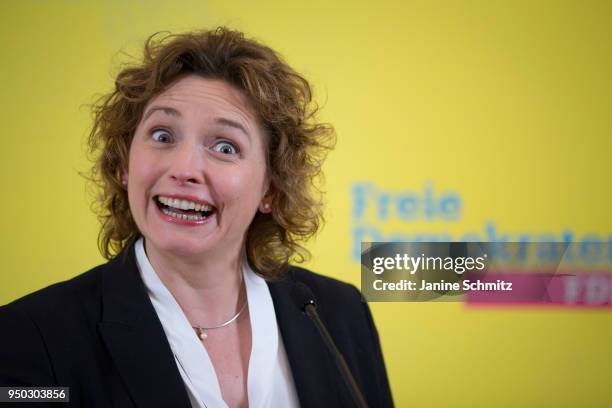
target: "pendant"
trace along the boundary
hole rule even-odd
[[[199,336],[201,340],[206,340],[208,336],[206,332],[205,334],[204,328],[200,327],[198,328],[199,332]]]

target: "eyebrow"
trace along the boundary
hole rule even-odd
[[[153,106],[147,110],[143,116],[143,121],[150,117],[153,113],[157,111],[161,111],[170,116],[173,116],[180,117],[181,115],[179,111],[175,109],[170,107],[160,106]]]
[[[225,118],[220,117],[215,119],[215,122],[225,126],[231,127],[235,128],[239,130],[243,133],[250,139],[250,134],[242,124],[236,121]]]

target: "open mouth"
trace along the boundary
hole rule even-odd
[[[155,201],[159,209],[166,215],[180,220],[189,221],[203,221],[213,215],[216,209],[212,206],[208,204],[203,204],[185,200],[162,196],[156,196]]]

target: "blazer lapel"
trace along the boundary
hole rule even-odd
[[[286,278],[268,283],[274,305],[277,320],[293,376],[301,407],[321,407],[342,406],[337,389],[337,369],[334,365],[331,357],[313,323],[294,303],[290,295],[290,289],[295,283],[289,273]]]
[[[133,245],[128,245],[121,253],[107,264],[107,268],[102,275],[102,292],[103,312],[102,321],[99,325],[99,330],[111,356],[136,406],[141,407],[191,407],[190,401],[162,326],[152,305],[138,271],[134,253]]]

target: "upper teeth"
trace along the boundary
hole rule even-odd
[[[207,211],[212,211],[212,206],[204,204],[201,204],[185,200],[171,198],[167,197],[159,196],[158,199],[162,204],[175,208],[184,210]]]

